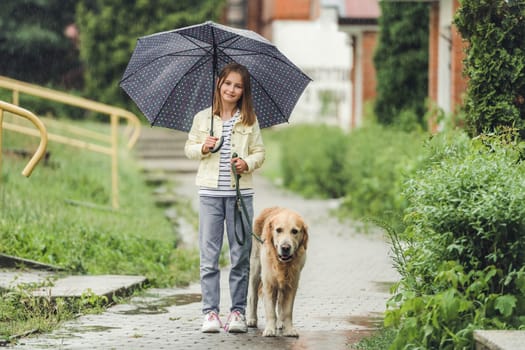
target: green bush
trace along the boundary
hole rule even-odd
[[[284,185],[289,188],[307,197],[337,198],[344,195],[347,181],[343,171],[346,151],[346,136],[340,128],[323,125],[300,125],[279,130],[279,142],[281,146],[281,165]]]
[[[465,73],[468,78],[468,86],[465,102],[467,129],[471,135],[478,135],[485,132],[492,132],[499,126],[515,127],[520,131],[522,138],[525,136],[525,26],[523,4],[519,1],[513,0],[461,0],[461,4],[455,16],[455,23],[463,39],[469,42],[466,48]]]
[[[384,125],[397,126],[402,123],[411,128],[424,126],[425,104],[428,88],[428,70],[429,4],[424,2],[380,1],[382,15],[379,18],[379,27],[380,33],[374,59],[374,63],[377,74],[377,97],[374,105],[374,109],[378,122]]]
[[[454,349],[473,348],[472,330],[476,328],[518,328],[525,322],[525,175],[525,166],[522,161],[522,146],[510,136],[489,137],[485,136],[470,140],[462,134],[454,134],[450,143],[450,135],[436,138],[428,145],[429,154],[419,172],[408,182],[403,192],[410,203],[405,216],[406,229],[400,236],[390,231],[398,267],[402,276],[399,292],[392,298],[386,320],[387,325],[396,325],[401,329],[391,349],[405,349],[408,344],[410,349]]]
[[[349,215],[355,218],[372,218],[398,227],[402,219],[402,214],[407,202],[401,194],[401,186],[407,175],[413,173],[426,134],[415,132],[410,133],[378,125],[370,125],[351,132],[346,140],[347,146],[343,172],[346,180],[345,195],[341,210],[341,215]]]
[[[346,135],[340,128],[321,125],[301,125],[284,128],[265,136],[265,142],[268,141],[274,153],[277,148],[280,155],[280,170],[284,186],[307,197],[342,198],[339,215],[360,219],[372,219],[399,226],[406,203],[401,194],[401,186],[407,175],[413,172],[426,134],[419,132],[407,132],[374,124],[354,130]]]

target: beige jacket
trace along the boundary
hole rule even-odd
[[[192,126],[185,145],[185,153],[188,159],[200,160],[199,166],[196,178],[196,186],[202,186],[216,188],[218,184],[219,170],[220,152],[203,154],[202,147],[207,136],[209,135],[211,123],[211,108],[208,108],[195,115]],[[233,127],[231,138],[231,153],[235,153],[247,163],[248,167],[248,171],[242,174],[239,183],[240,188],[253,188],[252,174],[254,170],[260,167],[263,163],[265,159],[265,150],[258,122],[251,126],[243,126],[239,118]],[[223,122],[220,117],[216,115],[214,117],[214,136],[221,138]],[[232,175],[232,189],[236,186]]]

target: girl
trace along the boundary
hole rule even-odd
[[[200,271],[204,319],[201,332],[218,333],[222,325],[219,317],[220,285],[219,257],[222,246],[225,224],[230,250],[230,260],[231,264],[229,280],[231,303],[230,314],[224,327],[227,332],[247,332],[245,312],[249,273],[249,260],[252,240],[251,235],[246,234],[244,245],[239,244],[235,238],[236,229],[239,237],[242,230],[241,220],[237,220],[235,226],[236,196],[235,180],[231,168],[233,163],[237,174],[241,175],[239,182],[240,191],[246,206],[250,221],[253,216],[253,191],[252,172],[261,166],[265,158],[265,151],[259,125],[253,107],[249,72],[245,67],[234,62],[225,66],[219,75],[214,94],[213,106],[196,114],[185,147],[185,153],[188,158],[200,160],[196,181],[199,191],[199,225]],[[219,152],[211,153],[221,136],[224,140]],[[209,135],[212,113],[214,128],[218,137]]]

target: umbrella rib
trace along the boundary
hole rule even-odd
[[[184,75],[186,75],[190,74],[197,69],[208,63],[211,57],[207,56],[203,57],[208,59],[204,60],[200,60],[189,69],[187,71]],[[180,83],[182,79],[182,77],[175,85],[171,90],[168,96],[170,96],[173,91],[177,88]],[[151,125],[155,125],[155,123],[157,120],[159,116],[158,112],[157,114],[151,123]],[[168,100],[168,98],[166,98],[159,110],[160,111],[163,109],[166,104]],[[200,64],[196,64],[199,62],[200,62]]]
[[[205,44],[207,45],[201,45],[195,40],[197,39],[193,37],[186,34],[181,33],[177,33],[192,43],[196,46],[202,49],[208,49],[209,49],[211,44],[207,43]],[[198,41],[202,42],[201,40]],[[208,51],[210,50],[206,50]]]
[[[259,85],[261,90],[266,94],[273,103],[274,105],[278,110],[280,115],[279,117],[285,122],[287,122],[288,121],[284,113],[280,107],[279,104],[278,105],[267,91],[265,87],[261,84],[260,83],[257,78],[252,77],[258,84]]]
[[[297,67],[294,65],[280,58],[268,54],[264,52],[262,52],[250,50],[239,48],[235,48],[235,50],[242,51],[246,52],[245,53],[239,54],[226,54],[223,49],[222,47],[218,47],[219,50],[224,56],[231,57],[250,56],[263,55],[268,57],[279,61],[291,68],[298,71],[300,74],[306,78],[311,81],[312,79],[309,77]]]
[[[120,81],[119,83],[121,84],[148,66],[152,63],[165,57],[171,56],[184,57],[200,57],[204,55],[200,54],[185,54],[194,51],[202,49],[205,50],[209,52],[205,47],[199,47],[197,50],[197,48],[185,50],[177,53],[170,53],[157,57],[156,57],[152,60],[145,63],[138,68]]]
[[[121,80],[120,84],[124,82],[129,78],[153,62],[167,56],[194,57],[192,56],[198,57],[203,55],[201,54],[192,55],[190,54],[186,55],[183,53],[199,50],[203,50],[210,54],[211,54],[211,49],[208,44],[204,45],[199,44],[193,37],[180,33],[176,33],[187,40],[197,47],[196,48],[192,48],[175,53],[171,53],[156,57],[152,60],[144,64],[126,77]]]

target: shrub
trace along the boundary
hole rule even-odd
[[[382,15],[379,19],[380,34],[374,60],[377,73],[377,97],[374,108],[379,122],[385,125],[398,125],[400,121],[411,127],[423,126],[423,118],[426,109],[424,103],[428,88],[428,69],[429,7],[427,2],[406,3],[397,1],[379,1]],[[404,119],[410,114],[410,125]]]
[[[466,48],[465,72],[469,81],[467,93],[465,97],[465,107],[467,114],[467,128],[472,136],[488,131],[491,132],[500,125],[517,128],[520,132],[522,137],[525,137],[525,60],[525,31],[524,10],[519,1],[511,0],[461,0],[461,6],[455,16],[455,23],[463,38],[469,42]]]
[[[321,125],[300,125],[279,130],[275,133],[265,135],[265,141],[270,141],[269,146],[274,153],[277,149],[280,155],[280,168],[284,186],[307,197],[343,198],[339,215],[359,219],[370,218],[399,226],[406,203],[402,196],[400,187],[407,175],[414,171],[425,134],[420,132],[407,132],[378,125],[366,126],[346,134],[339,128]]]
[[[525,315],[525,236],[525,166],[522,161],[521,145],[509,136],[485,136],[472,140],[456,133],[452,143],[436,137],[429,145],[429,156],[421,169],[406,185],[404,191],[409,203],[405,218],[406,230],[399,236],[391,232],[398,269],[402,276],[399,293],[392,298],[386,320],[387,325],[399,325],[400,331],[392,348],[401,349],[410,344],[411,348],[438,348],[442,349],[473,348],[472,330],[476,328],[515,328],[522,325]]]
[[[301,125],[284,129],[279,132],[279,142],[281,146],[281,164],[283,176],[283,182],[285,186],[307,197],[337,198],[343,196],[347,181],[343,172],[346,149],[346,136],[340,128],[323,125]]]
[[[355,218],[369,217],[387,222],[395,226],[399,226],[402,219],[402,214],[407,202],[401,195],[401,186],[407,175],[412,173],[422,146],[425,134],[416,132],[410,133],[378,125],[370,125],[351,132],[347,140],[347,150],[344,165],[344,177],[346,181],[345,195],[340,214],[349,215]]]

